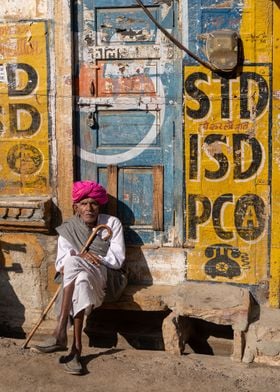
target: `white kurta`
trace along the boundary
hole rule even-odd
[[[99,214],[97,224],[106,224],[112,229],[112,236],[110,240],[110,245],[106,257],[99,256],[102,261],[101,266],[96,266],[87,262],[76,255],[80,250],[73,247],[66,239],[61,236],[58,237],[58,245],[57,256],[55,264],[56,270],[60,271],[63,266],[63,286],[65,287],[75,280],[75,285],[73,294],[71,315],[74,317],[84,308],[87,315],[93,307],[97,307],[101,305],[104,300],[107,276],[107,271],[106,266],[115,269],[121,268],[125,258],[125,248],[122,225],[118,218],[104,214]],[[107,232],[103,231],[101,236],[105,237]]]

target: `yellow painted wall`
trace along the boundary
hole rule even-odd
[[[49,191],[49,156],[50,152],[49,135],[48,90],[48,73],[46,32],[46,22],[31,22],[0,23],[0,92],[1,96],[0,111],[0,141],[1,145],[0,164],[0,196],[7,195],[46,195]]]
[[[244,62],[234,75],[227,77],[219,76],[202,66],[186,66],[184,70],[185,92],[185,143],[187,219],[187,279],[205,280],[246,284],[258,284],[269,279],[269,274],[271,190],[270,186],[271,174],[271,112],[272,52],[271,48],[272,34],[272,3],[267,0],[257,2],[249,0],[244,4],[240,33],[244,51]]]

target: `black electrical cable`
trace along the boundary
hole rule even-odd
[[[169,40],[173,42],[176,46],[187,53],[187,54],[198,62],[211,70],[215,70],[211,65],[209,62],[205,61],[192,52],[187,48],[173,36],[163,27],[158,22],[142,2],[141,0],[136,0],[136,1],[141,8],[142,8],[145,13],[162,32],[163,34],[169,38]]]

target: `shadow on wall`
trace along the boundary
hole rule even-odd
[[[52,219],[51,230],[51,234],[57,234],[55,230],[55,228],[62,224],[63,219],[62,218],[61,210],[53,203],[52,204],[52,213],[51,211]]]
[[[145,228],[141,230],[141,225],[136,221],[134,213],[128,205],[109,195],[109,201],[103,212],[119,218],[124,228],[124,233],[126,248],[126,260],[125,265],[128,270],[128,280],[130,284],[139,285],[149,285],[153,284],[153,279],[145,256],[141,248],[144,244],[143,238],[145,235]],[[135,228],[137,225],[137,231]]]
[[[13,263],[9,266],[6,265],[6,259],[5,255],[12,251],[14,251],[26,253],[26,244],[11,244],[0,240],[0,336],[22,338],[26,336],[22,327],[25,320],[25,308],[18,298],[10,282],[10,273],[23,273],[22,266],[18,263]]]

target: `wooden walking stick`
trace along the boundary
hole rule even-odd
[[[33,328],[26,339],[23,345],[22,344],[22,349],[25,349],[35,333],[38,328],[39,327],[54,303],[57,297],[61,287],[61,285],[60,284],[56,291],[49,303],[45,309],[36,325]],[[92,230],[92,232],[80,252],[80,254],[82,254],[88,250],[92,242],[100,229],[104,229],[107,230],[108,234],[104,238],[104,240],[108,240],[112,235],[112,231],[110,227],[104,224],[100,224]]]

